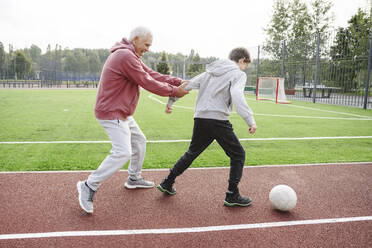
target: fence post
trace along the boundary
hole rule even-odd
[[[282,49],[282,61],[281,76],[283,78],[285,78],[285,64],[286,48],[286,42],[284,39]]]
[[[369,51],[368,64],[367,77],[366,84],[365,95],[363,109],[367,109],[368,102],[369,96],[369,91],[370,79],[372,58],[372,36],[370,39],[370,47]]]
[[[256,76],[256,84],[258,81],[259,74],[259,70],[260,56],[260,46],[258,46],[257,61]]]
[[[320,39],[320,33],[317,33],[317,39],[316,56],[316,60],[315,77],[314,81],[313,98],[313,103],[317,102],[316,101],[316,92],[318,81],[319,62],[319,55]]]
[[[184,57],[183,66],[183,75],[182,79],[185,80],[186,80],[186,66],[187,56]]]

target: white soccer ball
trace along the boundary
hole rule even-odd
[[[287,211],[291,210],[296,206],[297,200],[297,196],[295,191],[290,187],[286,185],[276,185],[276,186],[272,188],[269,195],[269,199],[271,203],[274,208],[283,211]]]

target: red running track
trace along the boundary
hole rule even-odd
[[[175,247],[179,248],[184,247],[372,247],[372,163],[353,164],[334,164],[287,166],[246,167],[239,189],[243,195],[250,195],[253,199],[252,206],[245,208],[229,208],[222,206],[227,185],[228,168],[212,169],[189,169],[176,180],[177,195],[167,197],[156,189],[126,190],[123,185],[127,176],[127,171],[121,171],[105,182],[95,196],[95,208],[93,216],[86,214],[79,208],[76,186],[77,181],[86,179],[90,172],[0,173],[0,247]],[[296,208],[286,213],[273,210],[268,200],[268,194],[271,188],[278,184],[288,184],[297,192],[298,200]],[[143,176],[158,183],[167,175],[168,170],[144,170]],[[33,239],[21,234],[33,234]],[[181,232],[177,234],[175,228],[181,228]]]

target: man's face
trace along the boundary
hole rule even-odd
[[[146,35],[148,36],[140,37],[136,37],[133,39],[133,43],[135,50],[135,51],[138,55],[140,57],[146,52],[148,52],[150,47],[152,44],[152,36],[150,35]]]

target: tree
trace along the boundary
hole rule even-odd
[[[101,65],[98,54],[96,51],[90,51],[88,54],[88,61],[89,73],[92,75],[96,76],[99,72],[101,68]]]
[[[31,60],[28,58],[26,56],[23,51],[19,50],[17,51],[16,52],[15,57],[11,62],[11,64],[15,64],[16,76],[17,79],[26,79],[31,76]]]
[[[334,21],[334,15],[329,12],[332,7],[332,3],[327,1],[328,0],[316,0],[311,2],[311,5],[313,13],[310,15],[311,19],[312,31],[315,33],[319,33],[323,34],[328,32],[330,27],[330,23]]]
[[[63,69],[65,72],[76,73],[78,72],[78,62],[76,58],[75,57],[74,53],[72,51],[68,50],[69,51],[66,51],[64,67],[64,69]]]
[[[352,88],[361,88],[365,87],[366,78],[363,76],[358,77],[358,73],[362,75],[367,75],[367,73],[360,73],[367,70],[370,42],[372,31],[372,22],[367,13],[360,9],[358,11],[348,22],[349,26],[345,28],[340,27],[337,32],[334,45],[331,47],[330,54],[332,61],[333,68],[335,72],[332,76],[334,81],[346,91],[348,91]]]
[[[310,15],[311,21],[311,27],[312,33],[316,34],[320,33],[320,52],[322,56],[327,55],[327,51],[324,49],[325,45],[329,38],[329,30],[331,27],[330,23],[334,22],[334,15],[330,11],[332,7],[332,3],[325,0],[316,0],[311,3],[313,13]],[[311,45],[313,53],[312,57],[315,57],[316,43]],[[314,43],[317,39],[311,39]]]
[[[267,35],[266,43],[264,49],[274,57],[274,58],[280,59],[282,54],[281,47],[281,41],[286,40],[290,37],[290,28],[291,24],[290,15],[288,11],[289,7],[289,3],[288,0],[278,0],[274,2],[273,12],[269,26],[265,31]]]
[[[29,53],[32,60],[34,62],[38,64],[40,63],[40,59],[42,51],[39,47],[35,45],[31,45],[30,50],[29,48]]]
[[[166,53],[164,52],[162,52],[161,61],[157,66],[157,71],[160,73],[168,75],[170,74],[170,69],[168,63],[168,58]]]
[[[110,54],[110,51],[107,49],[97,49],[98,56],[99,56],[100,63],[102,66],[105,62],[107,58]]]
[[[40,70],[40,61],[42,52],[40,48],[39,47],[35,45],[30,45],[32,46],[28,49],[25,49],[25,53],[28,54],[29,58],[32,60],[32,69],[35,70]]]
[[[190,78],[194,77],[199,74],[203,72],[204,71],[203,66],[201,63],[201,59],[198,53],[196,53],[195,56],[193,56],[191,63],[188,68],[188,74]]]
[[[5,76],[6,72],[5,74],[6,68],[6,53],[4,49],[3,43],[1,41],[0,44],[0,79],[1,79],[5,78],[6,74]]]
[[[46,53],[41,56],[40,61],[40,67],[45,70],[50,71],[52,71],[54,68],[53,58],[53,54],[50,43],[48,45],[46,51]]]
[[[267,38],[263,49],[267,51],[276,58],[281,58],[282,55],[281,42],[285,40],[287,44],[287,52],[297,58],[306,58],[313,57],[314,54],[313,49],[315,47],[314,42],[310,43],[318,32],[325,41],[328,36],[327,36],[333,16],[329,12],[332,6],[332,4],[326,0],[313,0],[310,5],[310,10],[302,0],[276,0],[274,3],[274,9],[269,26],[266,30]]]
[[[294,0],[290,5],[289,11],[291,26],[290,25],[289,35],[287,38],[287,48],[288,52],[294,57],[306,57],[306,51],[305,54],[302,48],[306,43],[310,37],[312,33],[311,18],[308,10],[307,5],[299,0]]]
[[[54,71],[61,72],[62,70],[62,62],[61,62],[63,55],[63,53],[61,45],[56,44],[54,52],[54,60],[53,58]]]
[[[267,52],[275,59],[285,59],[285,67],[287,87],[294,87],[299,74],[306,75],[307,61],[315,59],[316,49],[316,39],[318,32],[324,41],[328,36],[327,32],[329,28],[331,16],[328,14],[332,5],[326,0],[313,0],[310,5],[310,9],[303,0],[275,0],[273,15],[269,24],[269,28],[265,30],[267,35],[267,39],[262,49]],[[321,49],[325,46],[325,42],[320,42]],[[283,58],[283,48],[285,53]]]

